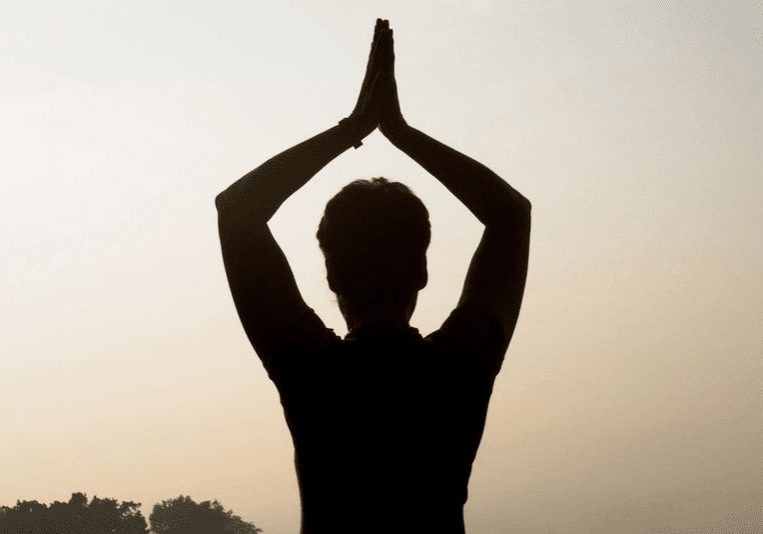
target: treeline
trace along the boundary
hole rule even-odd
[[[147,522],[139,509],[142,504],[131,502],[118,502],[113,499],[101,499],[96,496],[89,503],[86,494],[73,493],[68,503],[56,501],[49,505],[33,501],[18,501],[14,507],[0,506],[0,534],[256,534],[263,531],[227,510],[217,500],[197,503],[190,498],[182,496],[155,504]]]

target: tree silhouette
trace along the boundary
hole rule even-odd
[[[199,503],[194,502],[190,496],[181,496],[155,505],[149,517],[152,532],[156,534],[256,534],[263,531],[252,524],[235,515],[230,510],[226,512],[222,505],[216,500],[212,502],[206,501]]]
[[[49,506],[35,501],[20,501],[12,508],[6,506],[0,507],[0,534],[149,534],[146,521],[139,509],[141,503],[127,502],[118,503],[115,499],[100,499],[96,495],[89,504],[86,494],[80,493],[73,493],[68,503],[56,501]]]

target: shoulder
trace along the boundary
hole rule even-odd
[[[500,319],[486,307],[476,302],[467,300],[455,308],[444,322],[440,328],[426,337],[426,342],[445,351],[460,354],[472,361],[487,367],[493,374],[497,374],[500,369],[501,363],[508,345],[508,336]]]
[[[299,313],[290,317],[290,321],[262,323],[262,332],[253,343],[255,350],[262,361],[271,379],[275,381],[295,373],[299,373],[326,361],[341,350],[341,338],[331,329],[325,326],[313,309],[306,306]]]

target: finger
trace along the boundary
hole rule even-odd
[[[389,65],[389,71],[394,73],[395,54],[394,53],[394,39],[393,30],[389,30],[388,45],[388,49],[389,59],[388,57]]]
[[[382,19],[377,19],[374,31],[374,35],[369,54],[366,71],[361,87],[361,99],[369,90],[373,75],[372,73],[376,70],[375,66],[377,62],[375,58],[377,54],[380,38],[383,28],[383,23]]]
[[[372,42],[364,78],[361,87],[360,94],[356,108],[363,105],[361,104],[370,98],[371,87],[375,73],[378,72],[380,63],[379,56],[383,47],[384,34],[389,31],[389,23],[387,20],[377,19],[374,31],[374,36]]]
[[[378,57],[378,68],[380,71],[393,72],[394,68],[394,57],[393,44],[391,30],[383,32],[380,38]]]
[[[376,62],[376,58],[378,51],[380,39],[383,31],[383,24],[381,19],[377,19],[377,23],[375,28],[374,35],[367,65],[367,74],[375,69]]]
[[[381,31],[383,27],[383,23],[382,19],[377,19],[377,21],[374,30],[374,34],[372,42],[372,47],[376,42]]]
[[[367,73],[371,70],[374,63],[374,59],[378,45],[380,35],[382,30],[381,19],[377,19],[377,22],[374,30],[374,34],[371,45],[368,58],[367,65]]]

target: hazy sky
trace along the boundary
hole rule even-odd
[[[67,500],[72,492],[140,502],[147,518],[154,503],[183,494],[198,500],[216,499],[269,534],[297,533],[299,505],[291,442],[276,392],[238,322],[222,269],[214,196],[265,159],[335,124],[352,110],[361,82],[376,17],[388,18],[395,32],[398,86],[407,122],[489,166],[534,203],[529,278],[518,326],[494,391],[483,442],[474,467],[466,516],[469,534],[516,532],[664,532],[667,525],[690,532],[729,532],[733,521],[763,526],[763,248],[761,231],[763,182],[763,6],[760,2],[364,1],[227,1],[38,2],[3,0],[0,4],[0,299],[0,505],[15,505],[16,499]],[[324,204],[343,184],[360,177],[383,176],[409,184],[428,204],[433,226],[429,281],[412,322],[425,334],[437,328],[455,304],[481,228],[448,192],[376,132],[359,149],[344,153],[284,205],[270,225],[289,258],[306,301],[340,334],[347,332],[329,290],[314,234]]]

